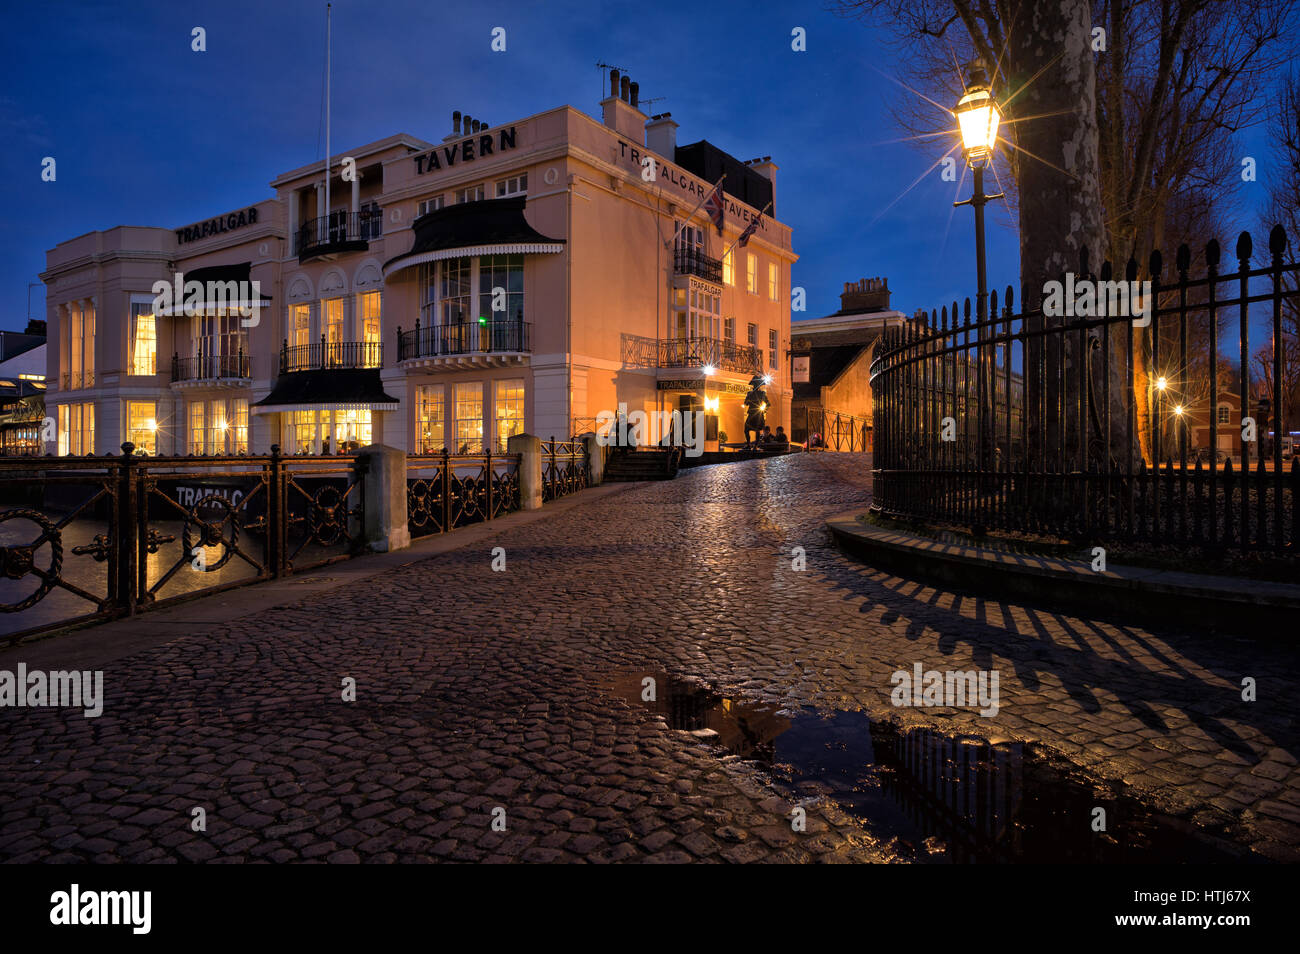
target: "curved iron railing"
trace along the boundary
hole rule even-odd
[[[659,339],[624,333],[621,337],[621,360],[630,367],[651,368],[701,368],[710,365],[718,369],[737,372],[762,374],[762,350],[755,346],[741,345],[726,339],[693,336]]]
[[[717,284],[722,284],[722,264],[721,260],[709,257],[694,247],[688,246],[676,248],[674,260],[674,268],[675,274],[684,275],[692,275]]]
[[[1138,283],[1138,265],[1130,259],[1122,283],[1114,280],[1110,262],[1093,275],[1084,249],[1077,274],[1066,275],[1034,296],[1022,294],[1023,311],[1016,313],[1010,286],[1000,308],[994,292],[986,318],[972,320],[969,298],[959,316],[957,303],[885,333],[872,364],[874,442],[873,510],[906,519],[1056,536],[1081,544],[1114,540],[1296,555],[1300,531],[1300,461],[1285,458],[1283,440],[1267,441],[1270,432],[1286,435],[1289,424],[1282,388],[1283,309],[1296,309],[1300,266],[1282,260],[1287,238],[1279,225],[1270,235],[1271,264],[1251,269],[1252,239],[1243,231],[1237,243],[1238,271],[1219,274],[1220,248],[1214,240],[1204,249],[1205,277],[1190,279],[1191,253],[1185,244],[1177,251],[1175,280],[1166,284],[1160,252],[1152,252],[1144,283]],[[1263,356],[1252,353],[1250,306],[1272,327]],[[1220,325],[1235,318],[1236,336],[1231,360],[1219,346]],[[1260,375],[1261,356],[1270,374]]]
[[[477,353],[496,353],[527,352],[531,350],[531,324],[527,322],[508,320],[507,321],[463,322],[441,325],[421,326],[418,321],[415,329],[404,332],[398,328],[398,361],[411,359]]]
[[[280,373],[310,370],[333,369],[382,368],[382,344],[378,342],[327,342],[323,337],[320,342],[306,345],[289,346],[286,341],[282,346],[280,365]]]
[[[294,254],[299,256],[324,253],[333,248],[356,244],[362,245],[382,234],[382,210],[371,208],[354,213],[336,212],[326,216],[309,219],[298,228],[294,236]]]

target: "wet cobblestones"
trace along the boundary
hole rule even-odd
[[[218,638],[185,636],[106,665],[104,715],[86,720],[78,710],[0,709],[0,858],[10,861],[593,861],[887,861],[883,847],[833,804],[810,804],[806,833],[791,832],[788,809],[752,764],[728,758],[606,691],[614,674],[661,670],[704,679],[722,691],[786,704],[866,711],[873,717],[990,737],[1042,742],[1100,776],[1126,780],[1161,810],[1223,829],[1267,857],[1295,859],[1300,838],[1294,663],[1277,634],[1187,635],[948,592],[862,566],[832,548],[823,520],[869,500],[868,460],[860,455],[821,454],[687,470],[676,481],[636,486],[496,535],[490,544],[506,548],[507,570],[493,573],[488,545],[457,550],[225,625]],[[968,709],[894,709],[889,674],[919,662],[927,669],[999,669],[1002,707],[992,719]],[[1241,702],[1242,677],[1257,678],[1260,702]],[[206,811],[207,832],[190,830],[195,806]],[[356,679],[356,702],[341,700],[343,678]],[[808,569],[792,570],[793,547],[804,547]],[[493,809],[505,809],[506,831],[492,831]]]

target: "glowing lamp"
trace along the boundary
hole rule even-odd
[[[981,70],[972,75],[973,83],[957,103],[954,113],[958,120],[966,161],[973,167],[982,165],[989,159],[997,140],[997,134],[1001,119],[1001,113]]]
[[[711,364],[704,365],[702,370],[704,375],[709,376],[713,375],[716,370],[715,366]]]

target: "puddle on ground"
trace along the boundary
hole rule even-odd
[[[608,688],[628,703],[662,715],[668,725],[758,764],[781,793],[796,801],[827,797],[856,818],[898,858],[917,862],[1124,863],[1229,863],[1255,860],[1245,848],[1208,835],[1187,822],[1156,813],[1116,787],[1091,782],[1073,765],[1033,744],[1014,742],[992,744],[975,736],[948,736],[929,729],[900,729],[857,712],[820,713],[811,708],[794,710],[725,697],[700,683],[650,671],[622,674]],[[1107,833],[1092,832],[1093,812],[1099,806],[1106,810]],[[655,678],[656,702],[643,701],[643,678]]]

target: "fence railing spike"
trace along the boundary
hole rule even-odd
[[[1276,224],[1270,232],[1270,250],[1274,256],[1281,256],[1285,249],[1287,238],[1285,230],[1281,224]]]
[[[1253,242],[1249,231],[1243,230],[1239,236],[1236,245],[1236,255],[1244,270],[1248,268],[1248,264],[1253,250]]]
[[[1138,273],[1138,264],[1135,258],[1130,256],[1125,266],[1125,277],[1127,281],[1131,282],[1136,280]]]
[[[1191,257],[1189,245],[1182,243],[1178,248],[1176,255],[1176,267],[1179,272],[1185,276],[1189,269]]]
[[[1220,261],[1221,250],[1217,239],[1212,239],[1207,243],[1205,251],[1206,261],[1209,268],[1216,269]]]
[[[1149,273],[1154,278],[1158,278],[1161,274],[1163,262],[1161,252],[1157,249],[1153,249],[1150,254],[1149,259]]]

